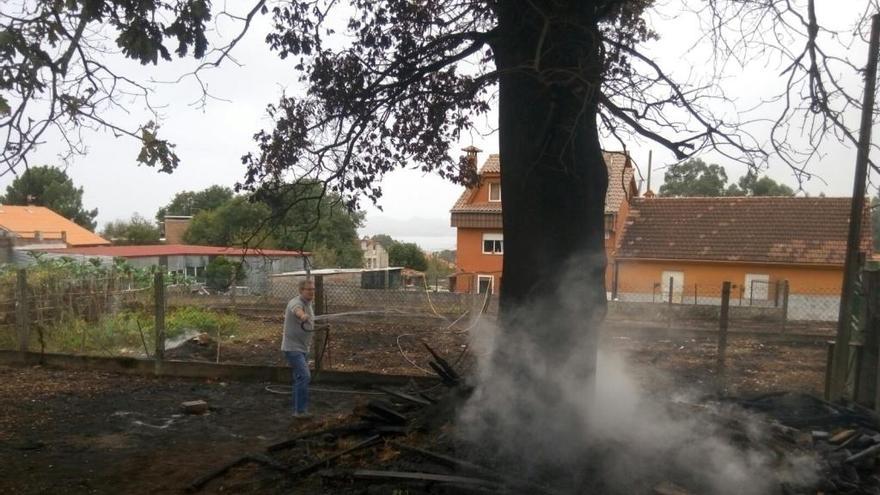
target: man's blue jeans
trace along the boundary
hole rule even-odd
[[[308,410],[310,374],[308,364],[307,353],[296,351],[284,351],[284,354],[292,370],[293,383],[292,404],[294,414],[306,414]]]

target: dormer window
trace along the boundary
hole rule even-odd
[[[501,202],[501,183],[491,182],[489,185],[489,202]]]

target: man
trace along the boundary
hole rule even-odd
[[[290,300],[286,308],[284,318],[284,330],[281,348],[292,369],[293,381],[292,404],[294,417],[305,419],[312,417],[308,412],[310,372],[308,366],[308,354],[314,328],[314,313],[312,304],[315,294],[315,286],[312,280],[307,279],[298,282],[299,295]]]

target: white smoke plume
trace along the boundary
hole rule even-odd
[[[598,332],[586,327],[590,322],[574,321],[558,314],[537,314],[522,319],[526,328],[502,329],[494,323],[482,322],[472,331],[473,346],[478,357],[475,391],[460,413],[459,429],[464,441],[508,466],[513,465],[522,477],[550,484],[566,493],[653,493],[653,487],[666,480],[702,493],[725,495],[759,495],[779,493],[779,482],[810,484],[816,468],[811,458],[785,457],[761,445],[768,436],[766,424],[741,412],[710,408],[671,398],[662,391],[644,392],[627,373],[622,357],[600,350],[594,382],[592,378],[594,347]],[[584,294],[569,286],[550,296],[569,298]],[[549,358],[544,346],[549,338],[557,348]],[[676,393],[687,393],[686,383]],[[736,428],[729,425],[731,418],[736,418]],[[547,334],[566,332],[564,336]]]

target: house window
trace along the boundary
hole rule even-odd
[[[477,289],[479,294],[483,294],[487,293],[492,294],[494,291],[494,277],[490,275],[477,275]]]
[[[744,298],[745,298],[751,301],[763,301],[768,299],[769,293],[769,274],[753,274],[749,273],[745,275],[744,294]]]
[[[483,248],[482,250],[483,254],[503,254],[503,234],[485,233],[483,235]]]
[[[489,202],[501,202],[501,183],[490,182],[489,185]]]

